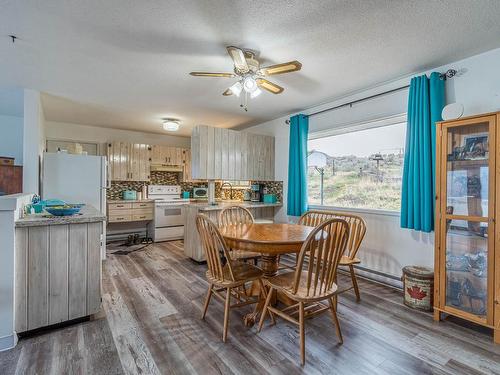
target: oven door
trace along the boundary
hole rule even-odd
[[[160,227],[179,226],[184,225],[184,211],[182,205],[155,205],[155,227]]]

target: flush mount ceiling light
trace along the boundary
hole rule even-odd
[[[280,64],[273,65],[265,67],[260,67],[260,62],[256,59],[254,51],[245,50],[232,46],[225,47],[229,55],[233,61],[234,69],[234,73],[193,72],[189,74],[193,76],[210,77],[235,78],[239,80],[223,92],[224,97],[234,95],[240,98],[241,92],[245,93],[241,97],[241,102],[240,107],[247,111],[247,106],[248,96],[252,99],[260,95],[263,89],[274,94],[279,94],[283,92],[284,88],[266,79],[267,76],[281,74],[298,71],[301,69],[302,64],[296,60]]]
[[[163,129],[167,131],[176,131],[179,129],[180,125],[178,120],[170,119],[166,119],[164,120],[163,121]]]

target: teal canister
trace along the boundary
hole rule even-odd
[[[277,203],[277,198],[276,194],[264,194],[263,198],[263,202],[266,203]]]

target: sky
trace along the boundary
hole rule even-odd
[[[366,157],[376,153],[397,153],[398,151],[393,149],[400,149],[405,147],[406,123],[392,125],[332,136],[311,140],[308,141],[308,151],[317,150],[325,153],[331,156],[339,156],[354,155],[362,157]]]

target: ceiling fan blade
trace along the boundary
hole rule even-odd
[[[284,88],[263,78],[258,78],[257,80],[256,78],[257,85],[261,88],[270,92],[274,94],[279,94],[283,92]]]
[[[273,65],[266,67],[261,68],[259,71],[261,74],[268,75],[273,75],[287,73],[291,72],[298,71],[301,69],[302,64],[298,61],[294,60],[296,61],[292,61],[280,64]]]
[[[240,48],[232,46],[228,46],[227,49],[228,53],[232,59],[236,70],[242,73],[246,73],[250,70],[249,69],[244,53]]]
[[[230,88],[226,89],[222,94],[224,96],[228,96],[233,95],[233,93]]]
[[[193,76],[208,77],[217,77],[232,78],[236,76],[235,74],[231,73],[222,73],[204,72],[190,72],[189,74]]]

